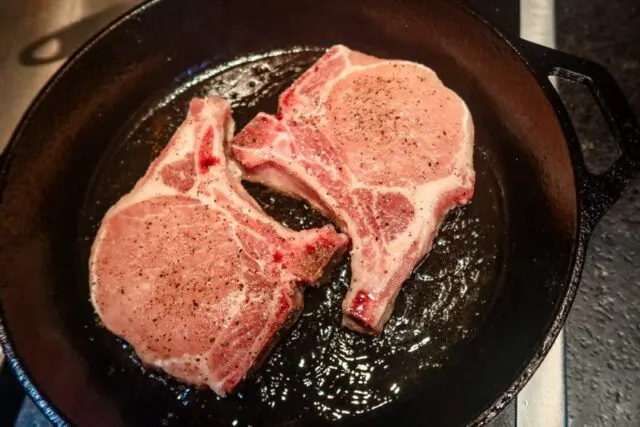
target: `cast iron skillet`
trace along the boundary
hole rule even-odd
[[[463,6],[449,2],[416,0],[336,1],[159,0],[145,4],[113,24],[81,49],[47,85],[24,117],[3,157],[0,244],[2,342],[9,362],[38,406],[58,425],[314,425],[323,423],[381,425],[392,423],[441,425],[484,424],[506,405],[535,370],[561,328],[577,288],[588,238],[594,226],[640,169],[639,130],[631,109],[610,75],[598,65],[504,35]],[[87,267],[88,249],[104,211],[131,187],[183,118],[191,96],[217,92],[231,99],[239,127],[259,110],[273,111],[277,94],[334,42],[381,57],[402,58],[425,63],[468,102],[476,127],[477,191],[471,204],[452,213],[440,231],[433,251],[405,284],[392,318],[381,337],[365,337],[339,328],[339,306],[349,275],[346,261],[335,269],[327,286],[306,292],[306,311],[260,370],[248,379],[239,393],[222,400],[209,391],[192,389],[141,366],[127,345],[98,325],[88,300]],[[597,177],[586,170],[572,126],[547,77],[554,74],[590,87],[623,153],[610,170]],[[268,212],[291,227],[312,227],[327,221],[303,204],[249,185],[249,189]]]

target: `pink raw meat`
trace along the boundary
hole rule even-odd
[[[352,279],[349,291],[343,303],[343,325],[355,330],[375,334],[380,332],[388,319],[401,286],[416,265],[429,251],[440,224],[449,210],[470,200],[474,190],[473,148],[474,132],[472,118],[463,100],[443,84],[432,70],[422,65],[407,61],[378,59],[338,45],[332,47],[290,87],[280,95],[278,116],[259,113],[232,141],[232,152],[250,179],[307,200],[337,223],[352,239],[351,261]]]
[[[330,260],[344,252],[348,239],[329,226],[295,233],[267,217],[241,186],[235,165],[227,162],[224,143],[234,130],[228,104],[220,98],[192,99],[187,118],[158,157],[130,193],[121,198],[106,214],[92,248],[90,264],[90,278],[92,302],[104,325],[130,343],[145,364],[161,369],[187,383],[207,385],[221,396],[230,392],[270,350],[278,332],[292,323],[301,310],[303,302],[301,287],[317,281]]]

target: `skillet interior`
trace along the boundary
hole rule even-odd
[[[505,42],[460,7],[442,2],[325,2],[184,2],[165,0],[146,7],[104,35],[72,62],[42,96],[16,135],[5,176],[1,213],[2,306],[4,322],[15,350],[37,387],[72,423],[81,425],[221,423],[306,425],[322,421],[385,423],[388,416],[450,424],[473,421],[512,384],[539,346],[567,290],[576,233],[576,203],[571,164],[557,118],[532,75]],[[427,64],[469,103],[476,127],[477,190],[472,204],[453,213],[441,231],[433,252],[405,286],[384,336],[372,340],[337,328],[339,303],[349,277],[345,263],[334,271],[328,287],[307,291],[305,314],[239,395],[222,400],[207,391],[196,391],[140,368],[128,348],[96,324],[88,299],[87,252],[102,214],[118,197],[128,191],[183,118],[189,97],[217,90],[234,100],[234,116],[240,127],[259,110],[273,111],[277,93],[319,55],[318,49],[336,42],[382,57],[406,58]],[[250,189],[269,213],[295,228],[319,225],[326,220],[302,205],[253,185]]]

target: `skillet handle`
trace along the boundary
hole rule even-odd
[[[517,46],[531,67],[546,77],[555,76],[586,86],[596,100],[614,139],[621,151],[619,159],[606,171],[600,174],[592,174],[582,163],[582,199],[585,218],[591,228],[597,223],[611,206],[617,201],[633,179],[640,174],[640,129],[633,111],[622,91],[610,73],[602,66],[594,62],[523,40],[518,40]]]

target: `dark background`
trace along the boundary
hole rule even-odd
[[[570,315],[567,330],[567,344],[568,400],[570,420],[575,426],[640,426],[640,180],[636,180],[631,189],[605,217],[597,228],[591,241],[580,290]],[[598,0],[594,1],[559,1],[557,5],[557,48],[601,62],[615,76],[636,112],[636,117],[640,112],[640,2],[633,0],[611,1]],[[573,87],[561,86],[562,92],[571,112],[588,162],[597,170],[603,170],[615,157],[615,151],[611,146],[609,134],[604,131],[603,121],[587,94]]]
[[[567,397],[569,424],[573,426],[640,426],[640,179],[636,179],[630,189],[598,225],[591,240],[580,288],[566,327]],[[640,112],[640,0],[556,0],[556,47],[561,50],[599,62],[614,75],[638,116]],[[595,171],[605,170],[616,158],[618,152],[591,95],[583,88],[561,83],[560,94],[571,115],[588,164]],[[494,1],[470,0],[472,4],[505,30],[517,34],[519,27],[518,1]]]

